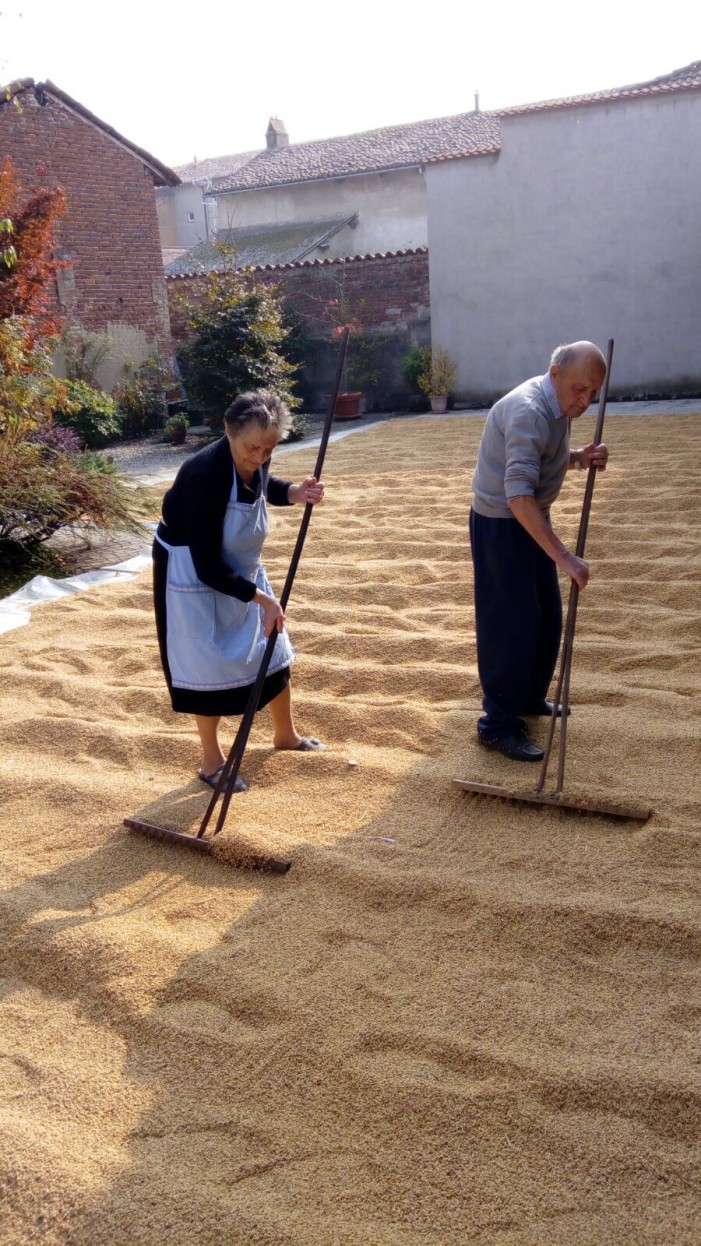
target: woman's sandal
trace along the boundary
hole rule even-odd
[[[302,737],[299,744],[294,751],[318,751],[328,749],[329,746],[325,744],[316,737]]]
[[[198,770],[197,776],[200,780],[214,789],[216,789],[218,782],[225,764],[224,762],[216,771],[209,775],[205,775],[201,769]],[[242,778],[237,777],[234,787],[234,792],[242,793],[248,790],[247,784]]]

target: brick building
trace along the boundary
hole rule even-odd
[[[10,156],[26,193],[38,185],[60,185],[66,193],[68,210],[59,227],[60,255],[71,263],[59,276],[57,295],[66,323],[89,332],[107,333],[114,341],[111,356],[103,366],[99,378],[108,385],[115,380],[124,358],[137,363],[154,351],[171,353],[170,327],[155,200],[155,187],[179,185],[178,175],[99,119],[53,84],[24,79],[11,85],[0,100],[0,157]]]

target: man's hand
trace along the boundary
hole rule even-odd
[[[556,563],[561,570],[576,582],[580,591],[586,587],[589,579],[589,565],[587,561],[578,557],[570,551],[566,550],[561,556],[555,559]]]
[[[312,476],[307,478],[299,484],[291,484],[288,489],[288,502],[295,504],[310,504],[314,505],[324,500],[325,488],[323,481],[317,481],[316,477]]]
[[[609,451],[607,445],[603,443],[597,445],[590,443],[580,450],[582,464],[583,468],[587,469],[593,464],[599,471],[605,471],[609,455]]]
[[[576,582],[581,591],[586,587],[589,577],[589,564],[571,552],[555,534],[533,496],[525,495],[516,497],[508,501],[509,508],[516,519],[536,542],[561,570]]]

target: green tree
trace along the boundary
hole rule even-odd
[[[209,418],[220,417],[238,394],[251,389],[274,388],[293,409],[299,403],[291,388],[297,367],[284,356],[284,344],[289,333],[276,290],[263,284],[252,284],[235,270],[209,274],[204,279],[204,295],[188,309],[188,321],[193,337],[182,353],[182,365],[190,398]]]

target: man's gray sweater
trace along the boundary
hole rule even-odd
[[[532,495],[546,514],[559,493],[569,465],[570,420],[562,415],[558,418],[548,401],[544,387],[545,377],[535,377],[525,382],[500,399],[492,408],[485,423],[472,482],[474,510],[481,515],[492,518],[514,518],[506,500],[525,495]]]

